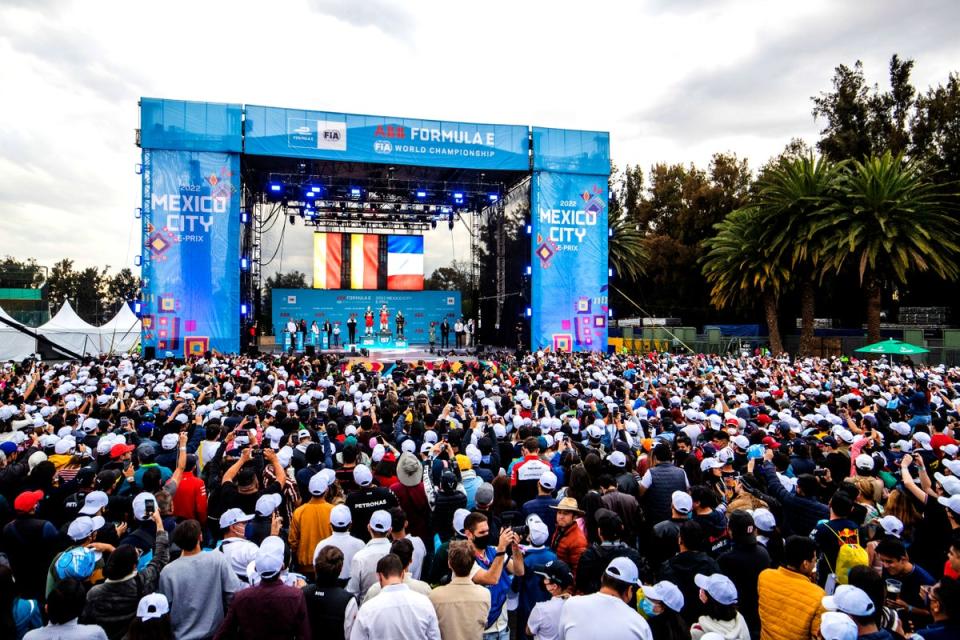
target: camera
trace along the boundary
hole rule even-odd
[[[520,539],[526,538],[529,534],[529,526],[525,524],[522,525],[512,526],[511,529]]]

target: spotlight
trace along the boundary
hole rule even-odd
[[[526,316],[528,317],[532,317],[532,311],[531,307],[527,307],[526,310]]]
[[[134,310],[135,315],[139,316],[142,312],[142,302],[138,300],[139,301],[134,301],[133,306],[133,312]]]
[[[361,189],[357,188],[351,188],[350,192],[352,197],[357,198],[359,198],[361,194]]]
[[[614,272],[613,268],[608,268],[608,278],[610,278],[614,277]]]
[[[528,225],[530,224],[526,225],[526,231],[527,235],[531,235],[532,233],[532,225]]]
[[[241,223],[244,224],[248,224],[250,220],[249,216],[249,212],[245,210],[244,210],[242,211],[241,212]]]
[[[240,269],[246,271],[249,267],[249,261],[247,257],[242,257],[240,260]]]
[[[249,307],[247,303],[242,303],[240,306],[240,312],[241,316],[245,316],[247,315],[249,311]]]
[[[278,183],[271,183],[269,187],[271,192],[276,193],[278,193],[282,191],[282,185]]]
[[[490,194],[488,197],[491,202],[497,202],[499,198],[500,197],[496,194]]]
[[[528,265],[526,268],[526,275],[532,275],[532,266]]]
[[[427,194],[426,193],[425,191],[417,191],[416,193],[416,197],[419,198],[425,198]]]
[[[459,192],[456,192],[453,194],[453,198],[456,204],[458,204],[458,205],[463,203],[463,193]]]
[[[319,193],[321,192],[321,188],[317,186],[314,186],[310,188],[310,192],[313,193]]]

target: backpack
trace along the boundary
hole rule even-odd
[[[826,527],[838,538],[840,544],[835,567],[833,572],[836,576],[837,584],[843,585],[848,584],[850,570],[857,566],[867,566],[869,562],[867,551],[861,545],[859,539],[859,532],[855,530],[845,529],[838,533],[830,526]]]

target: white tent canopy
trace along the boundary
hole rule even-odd
[[[141,334],[141,321],[125,302],[114,317],[108,322],[99,328],[101,340],[100,344],[102,353],[126,353],[136,346]]]
[[[67,300],[54,317],[35,331],[46,337],[52,342],[65,348],[79,355],[98,355],[100,351],[100,340],[101,332],[99,328],[89,324],[78,316]]]
[[[17,360],[21,360],[31,355],[36,352],[36,340],[32,337],[19,331],[4,323],[0,323],[0,361]],[[0,307],[0,316],[5,320],[13,322],[20,326],[24,326],[15,320]]]

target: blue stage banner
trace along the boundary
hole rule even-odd
[[[465,123],[299,110],[246,105],[244,128],[245,153],[250,154],[359,162],[399,164],[436,167],[528,171],[530,166],[529,151],[529,129],[525,126]]]
[[[273,328],[279,345],[284,343],[283,331],[289,320],[305,320],[308,330],[315,320],[320,328],[327,319],[340,326],[340,344],[346,344],[349,338],[347,321],[351,314],[356,314],[358,341],[364,333],[364,315],[368,306],[374,313],[373,334],[379,334],[379,311],[383,303],[387,305],[389,316],[389,330],[396,336],[395,316],[398,310],[402,311],[405,318],[405,336],[409,344],[428,344],[428,331],[430,322],[436,322],[436,343],[440,344],[440,324],[445,317],[451,325],[451,345],[454,340],[452,329],[455,322],[461,315],[461,293],[456,291],[415,291],[405,292],[378,290],[370,291],[298,289],[274,289],[272,295],[273,301],[272,316]]]
[[[239,283],[239,183],[239,155],[231,153],[157,150],[143,149],[142,270],[144,300],[142,345],[155,347],[157,357],[198,355],[209,349],[236,353],[239,349],[240,288]]]
[[[606,176],[536,172],[534,176],[532,226],[532,298],[531,341],[533,349],[549,349],[561,351],[605,351],[607,344],[608,292],[608,187]]]

